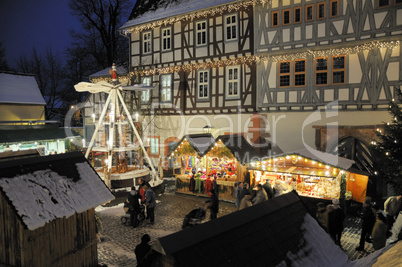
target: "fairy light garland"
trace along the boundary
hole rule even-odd
[[[119,82],[126,82],[134,76],[150,76],[163,74],[176,73],[181,71],[188,72],[201,69],[216,68],[237,65],[250,65],[265,61],[280,62],[278,61],[292,60],[310,57],[317,58],[315,57],[320,57],[336,55],[344,55],[355,54],[364,51],[370,51],[377,48],[382,49],[393,49],[400,46],[400,41],[395,41],[381,42],[377,41],[351,47],[343,48],[338,48],[323,50],[308,50],[304,52],[298,53],[271,56],[267,55],[263,55],[257,56],[253,55],[249,55],[218,60],[194,63],[165,67],[141,70],[136,70],[129,73],[128,76],[118,76]],[[105,81],[110,82],[111,78],[107,77],[105,78],[96,78],[90,80],[93,82]]]
[[[215,7],[205,10],[201,11],[197,11],[192,13],[154,22],[130,28],[122,31],[126,35],[133,33],[137,33],[148,30],[163,26],[172,25],[175,23],[185,21],[193,21],[194,19],[205,18],[209,16],[221,15],[227,12],[237,11],[246,8],[250,6],[254,6],[261,3],[263,4],[270,3],[270,0],[250,0],[243,2],[230,4],[223,6]]]
[[[377,48],[382,49],[393,49],[400,46],[400,41],[381,42],[377,41],[346,48],[340,48],[324,50],[308,50],[304,52],[274,56],[261,56],[249,55],[232,58],[210,61],[196,63],[192,63],[167,67],[142,70],[130,72],[130,77],[135,76],[146,76],[172,73],[181,71],[190,72],[195,70],[213,68],[246,64],[244,65],[249,65],[265,61],[280,62],[278,61],[291,60],[305,58],[310,56],[314,58],[319,57],[335,55],[355,54],[364,51],[370,51]]]

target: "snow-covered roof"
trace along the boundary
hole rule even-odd
[[[43,226],[54,219],[72,216],[76,213],[81,213],[115,198],[95,171],[83,156],[82,153],[77,152],[52,156],[39,157],[0,163],[0,188],[7,197],[17,213],[29,230],[34,230]]]
[[[277,157],[283,157],[289,155],[297,155],[314,160],[318,162],[325,163],[339,168],[345,170],[347,170],[352,167],[352,166],[355,162],[355,161],[335,155],[313,149],[301,149],[303,150],[298,150],[293,152],[289,152],[277,155],[274,156]]]
[[[110,67],[99,71],[93,74],[89,75],[90,78],[93,78],[107,76],[111,76],[110,71],[112,67]],[[124,66],[116,66],[116,71],[117,75],[127,75],[128,71],[127,70]]]
[[[205,0],[201,1],[197,0],[166,0],[154,1],[159,3],[153,5],[149,4],[153,1],[147,0],[138,0],[136,5],[135,5],[134,9],[139,10],[144,9],[144,7],[149,6],[149,9],[144,11],[143,13],[133,17],[123,25],[120,29],[121,30],[129,28],[138,25],[179,15],[190,13],[195,11],[200,10],[233,2],[240,2],[242,1],[230,0]]]
[[[20,104],[24,104],[47,105],[40,91],[35,78],[33,75],[27,75],[7,73],[0,73],[0,103]]]

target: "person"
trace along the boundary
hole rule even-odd
[[[142,178],[140,178],[138,179],[139,187],[139,191],[138,189],[140,196],[141,194],[141,203],[145,203],[145,191],[143,187],[146,185],[149,189],[151,187],[149,183]]]
[[[317,220],[321,226],[325,231],[328,231],[328,214],[327,209],[324,203],[323,202],[319,202],[317,203],[317,207],[316,218]]]
[[[398,216],[393,225],[391,233],[392,233],[391,238],[390,236],[389,243],[391,244],[395,243],[401,238],[399,238],[401,233],[402,227],[402,211],[400,211]]]
[[[388,227],[388,231],[391,231],[393,225],[395,221],[395,216],[397,216],[400,210],[401,205],[402,201],[402,195],[398,195],[400,196],[392,196],[387,199],[384,204],[384,211],[386,215],[387,223]]]
[[[205,194],[208,194],[209,198],[211,196],[210,193],[210,191],[212,187],[212,183],[209,175],[207,175],[205,183]]]
[[[268,198],[267,193],[263,189],[261,184],[258,184],[257,187],[257,192],[255,197],[253,201],[253,205],[255,205],[263,202],[267,200],[268,200]]]
[[[147,187],[149,186],[144,185],[145,195],[145,202],[147,213],[147,219],[151,220],[150,221],[150,224],[154,225],[154,210],[156,206],[155,194],[153,190],[150,188]]]
[[[243,183],[242,182],[238,182],[237,185],[235,192],[236,199],[235,200],[235,204],[238,209],[240,206],[240,193],[242,189],[243,185]]]
[[[388,230],[386,217],[383,215],[382,211],[378,211],[376,215],[376,221],[371,234],[373,241],[373,246],[374,250],[378,250],[384,247],[385,247],[386,242],[387,238],[387,230]]]
[[[370,236],[371,232],[372,234],[372,229],[374,225],[375,221],[375,217],[373,212],[372,211],[372,201],[371,197],[367,197],[366,196],[364,204],[363,202],[362,219],[362,229],[360,238],[359,245],[355,250],[360,251],[364,250],[364,246],[366,241],[371,243]]]
[[[195,181],[194,177],[195,175],[195,171],[192,171],[192,173],[190,179],[189,187],[189,191],[193,193],[195,192]]]
[[[341,246],[341,238],[343,230],[344,213],[339,204],[339,200],[337,199],[333,199],[332,202],[332,207],[328,212],[328,231],[331,237],[334,241],[336,245]]]
[[[240,198],[240,203],[241,201],[246,194],[246,193],[250,193],[251,194],[250,190],[249,189],[249,184],[247,183],[243,183],[243,188],[240,193],[239,200]]]
[[[137,261],[137,266],[150,266],[150,262],[151,258],[149,257],[152,251],[152,247],[149,244],[150,240],[150,236],[148,234],[144,234],[141,238],[141,243],[137,245],[135,249],[135,253]]]
[[[103,229],[103,225],[100,217],[98,213],[96,211],[95,213],[95,226],[97,241],[100,242],[102,241],[101,236],[101,232]]]
[[[210,208],[210,220],[216,219],[219,211],[219,199],[218,195],[215,190],[216,189],[211,189],[210,191],[211,195],[210,199],[205,202],[206,203],[210,203],[207,207],[209,210]]]
[[[251,200],[252,198],[252,194],[248,192],[247,192],[243,198],[240,203],[239,210],[241,210],[245,208],[250,207],[253,205]]]
[[[268,199],[272,199],[274,196],[274,192],[272,187],[270,183],[270,180],[266,180],[266,181],[262,186],[265,191],[266,191],[268,198]]]
[[[127,199],[130,216],[130,218],[131,226],[134,228],[138,226],[138,215],[140,212],[140,205],[139,201],[141,200],[141,197],[135,189],[135,187],[131,187],[131,190],[128,195]]]

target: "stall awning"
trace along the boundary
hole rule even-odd
[[[82,136],[72,131],[71,132],[71,136],[65,128],[51,127],[46,128],[34,129],[20,129],[4,130],[0,130],[0,144],[5,144],[22,142],[41,141],[61,139],[70,138],[77,138]]]
[[[335,155],[328,153],[312,149],[302,149],[304,150],[299,150],[297,151],[284,153],[279,155],[275,155],[275,158],[281,157],[285,157],[291,155],[295,155],[326,164],[345,170],[347,170],[352,167],[352,166],[355,162],[355,161]]]
[[[288,173],[300,175],[316,176],[323,177],[336,177],[338,173],[339,172],[335,172],[335,173],[330,170],[322,169],[311,168],[297,167],[293,167],[286,166],[282,167],[268,167],[264,168],[260,167],[251,167],[248,169],[252,170],[256,170],[269,172],[280,173]]]

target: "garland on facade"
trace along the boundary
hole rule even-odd
[[[250,65],[262,62],[269,61],[276,62],[288,60],[302,59],[310,56],[314,58],[337,55],[344,55],[355,54],[364,51],[370,51],[374,49],[393,49],[400,46],[400,41],[383,41],[385,42],[376,41],[350,47],[337,48],[324,50],[308,50],[304,52],[296,53],[292,53],[281,55],[259,55],[261,56],[250,55],[203,62],[157,68],[132,71],[126,76],[119,76],[118,78],[120,83],[128,82],[128,80],[135,76],[148,76],[164,74],[175,73],[182,71],[187,72],[203,69],[223,67],[237,65]],[[96,78],[90,80],[95,83],[101,81],[111,82],[111,77],[104,77],[100,78]]]
[[[130,72],[128,76],[149,76],[153,75],[173,73],[181,71],[190,72],[195,70],[228,66],[245,64],[250,65],[264,61],[268,61],[277,62],[287,60],[301,59],[310,56],[315,58],[318,57],[337,55],[356,54],[362,51],[370,51],[377,48],[382,49],[393,49],[400,46],[400,41],[395,41],[381,42],[378,41],[350,47],[338,48],[323,50],[308,50],[304,52],[298,53],[279,55],[260,55],[262,56],[248,55],[239,57],[203,62],[180,65],[136,71]]]
[[[164,20],[160,20],[155,22],[133,27],[126,30],[122,30],[123,34],[127,35],[131,33],[138,33],[144,31],[153,29],[157,27],[172,25],[175,23],[185,21],[192,21],[195,19],[203,18],[207,18],[208,16],[221,15],[228,12],[237,11],[246,8],[250,6],[254,6],[260,3],[267,3],[271,0],[250,0],[238,3],[234,3],[222,6],[214,7],[206,10],[198,11],[188,14],[166,19]]]

